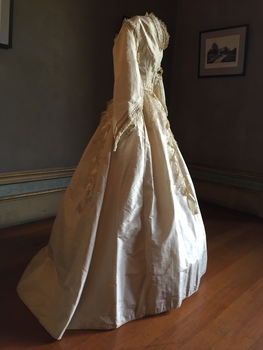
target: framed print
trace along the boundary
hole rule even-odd
[[[12,0],[0,0],[0,48],[2,48],[7,49],[12,47],[12,10],[13,4]]]
[[[199,56],[198,77],[234,76],[241,76],[245,75],[246,67],[246,58],[248,35],[248,24],[218,29],[204,31],[200,32],[199,39]]]

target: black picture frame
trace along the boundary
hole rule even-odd
[[[249,25],[247,24],[233,26],[199,32],[199,51],[198,74],[198,78],[213,77],[240,76],[244,76],[246,73],[246,63],[247,49]]]
[[[13,0],[0,0],[0,48],[4,49],[8,49],[12,48],[12,26],[13,6]]]

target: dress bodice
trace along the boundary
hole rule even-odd
[[[142,85],[144,89],[154,90],[154,86],[158,83],[162,75],[161,63],[163,56],[163,50],[168,46],[169,36],[166,27],[159,19],[152,14],[147,14],[144,16],[136,16],[129,20],[127,20],[127,23],[135,28],[135,34],[138,38],[137,57],[139,68],[140,75],[142,80]]]

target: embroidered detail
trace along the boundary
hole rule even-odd
[[[76,208],[77,211],[80,212],[83,210],[87,202],[91,200],[93,194],[100,162],[101,157],[103,148],[109,131],[112,126],[112,121],[111,114],[109,111],[110,108],[112,108],[112,100],[108,104],[107,110],[102,113],[101,120],[99,128],[100,132],[98,136],[91,140],[92,147],[89,151],[91,155],[90,157],[91,163],[87,165],[87,169],[92,169],[89,173],[86,178],[86,184],[85,186],[86,192],[84,196],[81,200]]]
[[[198,206],[193,191],[191,190],[191,186],[186,176],[184,176],[182,170],[183,164],[181,164],[181,159],[177,143],[171,130],[169,125],[166,125],[166,133],[168,142],[167,143],[169,151],[169,156],[170,162],[172,166],[173,173],[177,175],[175,184],[177,189],[182,195],[187,197],[187,202],[188,206],[192,213],[194,215],[198,213]]]
[[[132,112],[128,116],[128,111],[119,122],[115,128],[114,133],[114,144],[113,151],[115,152],[117,149],[118,145],[120,141],[129,136],[134,129],[138,123],[139,118],[142,114],[142,107],[141,105],[137,105]]]
[[[160,120],[162,124],[163,124],[168,121],[166,116],[166,112],[162,105],[162,104],[153,91],[149,90],[145,90],[145,94],[144,105],[145,110],[150,112],[144,113],[145,119],[145,123],[146,123],[148,127],[152,127],[156,125]]]
[[[181,168],[179,165],[179,161],[177,153],[177,147],[178,147],[170,128],[170,127],[169,123],[166,127],[167,142],[169,155],[170,162],[172,166],[173,172],[176,176],[176,187],[181,194],[185,196],[185,190],[186,186],[185,183],[185,179],[182,173]]]

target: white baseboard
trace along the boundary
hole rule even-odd
[[[33,171],[28,171],[17,173],[10,173],[0,174],[0,228],[3,228],[56,216],[58,209],[66,188],[74,172],[75,168],[69,168],[48,169]]]
[[[65,190],[61,190],[59,191],[53,192],[34,195],[21,197],[22,198],[7,199],[3,201],[0,201],[0,228],[3,228],[17,225],[40,220],[56,216],[59,206],[64,194]]]

